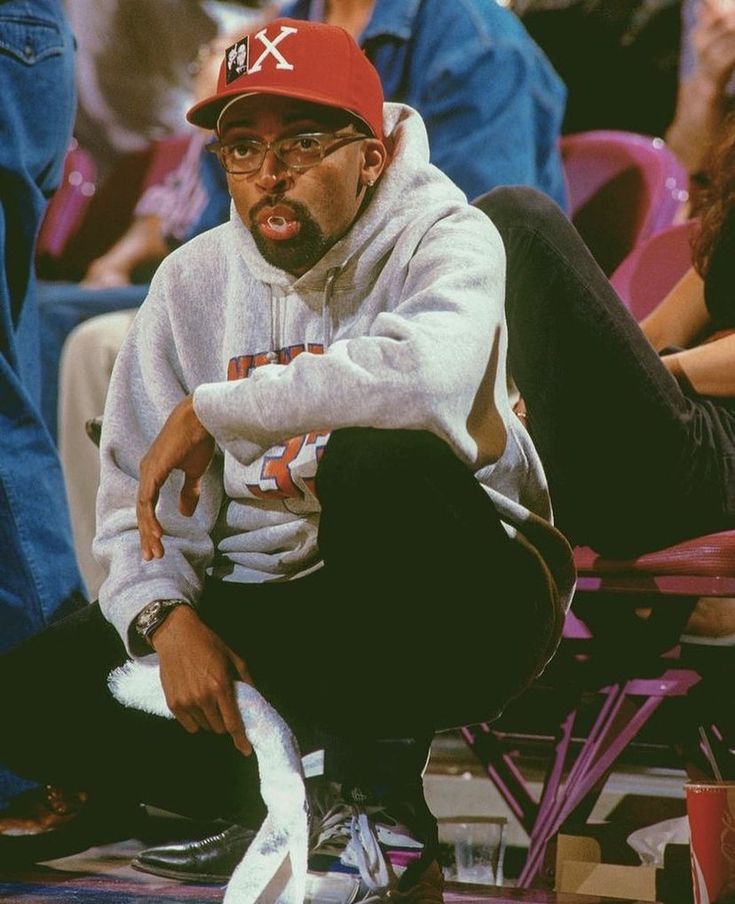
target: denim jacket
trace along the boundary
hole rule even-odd
[[[567,91],[545,56],[513,13],[489,0],[377,0],[371,17],[358,41],[379,72],[387,100],[405,103],[417,109],[426,123],[433,163],[446,173],[471,199],[501,184],[522,184],[536,187],[566,207],[566,192],[558,144]],[[286,5],[280,14],[297,18],[318,18],[321,5],[310,0],[300,0]]]

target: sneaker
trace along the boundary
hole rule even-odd
[[[365,903],[399,897],[416,904],[442,902],[443,878],[437,862],[436,822],[426,806],[421,787],[417,786],[403,799],[386,802],[373,800],[357,787],[345,789],[333,782],[323,782],[310,792],[311,824],[309,848],[309,892],[318,898],[319,882],[334,882],[341,878],[351,881],[351,885],[345,884],[346,894],[342,904]],[[347,895],[349,887],[353,890],[352,898]]]

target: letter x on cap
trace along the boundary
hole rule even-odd
[[[195,125],[216,130],[221,111],[235,98],[258,94],[279,95],[345,110],[362,120],[376,137],[382,137],[383,90],[377,72],[349,33],[340,27],[319,23],[282,18],[274,20],[256,32],[247,35],[227,49],[219,74],[216,93],[195,105],[187,112],[187,119]]]

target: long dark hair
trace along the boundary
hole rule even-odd
[[[712,256],[729,216],[735,209],[735,111],[729,115],[724,124],[722,135],[710,155],[707,168],[709,178],[708,184],[702,191],[700,205],[700,225],[693,242],[693,260],[695,268],[702,278],[706,275],[711,264]]]

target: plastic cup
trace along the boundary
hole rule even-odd
[[[504,827],[507,820],[502,817],[457,816],[438,819],[439,837],[443,874],[446,880],[455,882],[488,885],[496,885],[502,883],[502,857],[504,849]]]
[[[722,904],[735,901],[735,782],[712,782],[708,783],[688,783],[685,787],[691,838],[690,846],[695,904]]]

